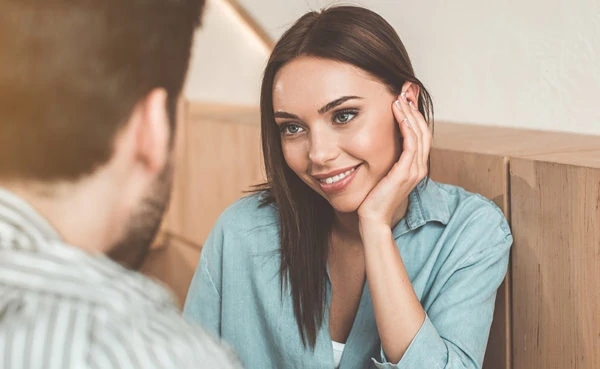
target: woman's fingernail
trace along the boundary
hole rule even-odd
[[[418,110],[415,104],[411,101],[410,100],[409,105],[412,109],[412,110],[416,110],[414,111]]]
[[[406,96],[406,92],[402,92],[401,95],[402,100],[406,103],[408,103],[407,97]]]
[[[402,109],[401,104],[399,100],[395,100],[394,104],[398,110],[399,108],[400,112]]]

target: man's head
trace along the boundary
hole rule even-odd
[[[98,209],[98,222],[104,221],[114,235],[105,237],[110,243],[101,247],[106,252],[124,249],[115,245],[127,239],[132,252],[139,240],[149,243],[166,207],[171,181],[171,144],[173,140],[177,101],[186,75],[194,31],[199,22],[205,0],[0,0],[0,183],[15,183],[22,188],[47,188],[39,205],[42,211],[51,207],[53,197],[65,202],[64,188],[73,192],[70,201],[74,204],[85,204],[86,200],[77,196],[104,196],[108,209]],[[123,258],[113,252],[114,258],[133,266],[139,264],[139,258]],[[123,226],[121,230],[113,224],[118,220]],[[55,226],[62,220],[50,217]],[[66,233],[77,233],[71,230],[60,230]],[[115,218],[103,220],[102,216]]]

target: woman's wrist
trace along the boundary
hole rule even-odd
[[[359,229],[361,237],[365,246],[367,246],[370,244],[388,241],[392,235],[392,230],[389,224],[383,221],[372,219],[359,218]]]

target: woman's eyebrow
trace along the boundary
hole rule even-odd
[[[299,119],[298,116],[293,114],[281,111],[279,111],[274,113],[274,118],[282,118],[295,119]]]
[[[354,96],[343,96],[326,104],[325,106],[321,107],[318,111],[319,114],[323,114],[334,108],[339,105],[349,100],[356,99],[362,99],[362,97]],[[276,118],[299,119],[297,115],[290,113],[282,111],[274,112],[274,118]]]
[[[356,99],[362,99],[361,97],[355,96],[343,96],[326,104],[326,105],[319,109],[318,112],[319,114],[323,114],[334,108],[339,105],[349,100]]]

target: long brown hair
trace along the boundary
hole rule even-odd
[[[304,345],[308,344],[314,349],[317,332],[323,321],[326,297],[326,274],[329,240],[334,218],[334,211],[328,202],[302,182],[286,164],[282,150],[280,133],[274,118],[272,89],[276,74],[282,66],[299,56],[314,56],[349,63],[362,69],[377,78],[388,87],[393,94],[397,96],[406,80],[420,86],[418,109],[432,126],[433,112],[431,99],[427,91],[415,75],[405,48],[395,31],[382,17],[365,8],[350,6],[330,7],[320,12],[310,12],[301,17],[277,42],[264,71],[261,94],[261,124],[262,146],[268,183],[258,187],[268,193],[264,203],[273,203],[278,207],[280,220],[281,264],[280,273],[282,294],[285,288],[290,288],[296,320]]]

